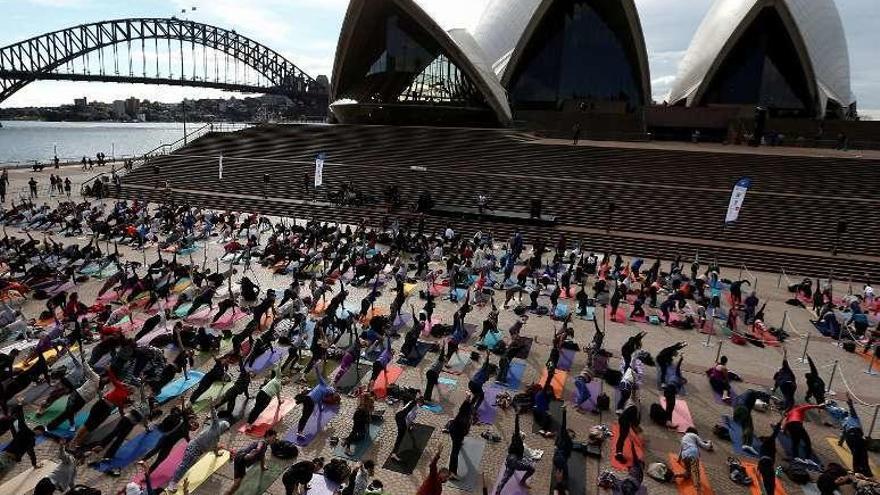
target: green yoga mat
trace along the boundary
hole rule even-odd
[[[269,461],[267,455],[267,467],[266,471],[262,471],[259,464],[252,466],[248,471],[242,481],[237,493],[243,495],[260,495],[266,492],[268,489],[278,478],[283,473],[285,466],[279,463]]]
[[[211,387],[200,396],[198,401],[192,405],[193,410],[198,413],[208,409],[210,406],[211,399],[216,399],[222,396],[225,392],[231,388],[234,382],[230,381],[231,382],[217,382],[211,385]]]
[[[68,397],[61,397],[55,401],[46,408],[45,413],[41,416],[37,416],[35,411],[28,412],[25,414],[26,420],[30,423],[34,423],[42,425],[46,425],[47,424],[62,414],[66,408]]]

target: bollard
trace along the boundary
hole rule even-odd
[[[723,347],[723,341],[719,340],[718,343],[716,355],[715,362],[718,363],[721,355],[722,345]]]
[[[783,330],[786,328],[787,318],[787,309],[784,313],[782,322],[780,326],[780,329]]]
[[[832,387],[833,381],[836,375],[837,370],[839,361],[835,359],[832,369],[830,377],[826,386],[827,392],[830,395],[835,395],[831,387]]]
[[[867,438],[873,438],[873,434],[876,424],[878,417],[878,412],[880,412],[880,405],[875,405],[875,407],[873,417],[869,431],[867,435]]]
[[[741,263],[739,271],[739,275],[738,280],[742,280],[743,269],[744,265],[742,264]]]
[[[712,346],[711,341],[712,332],[707,332],[707,337],[706,342],[702,345],[704,345],[704,347],[708,348]]]
[[[781,287],[781,283],[783,274],[784,273],[780,272],[777,283],[777,288],[779,288]]]
[[[805,342],[803,350],[802,356],[799,360],[799,362],[803,364],[808,362],[807,357],[808,349],[809,343],[810,345],[811,334],[808,333]]]

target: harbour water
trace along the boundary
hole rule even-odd
[[[117,159],[139,155],[152,150],[162,144],[171,143],[183,137],[183,123],[173,123],[55,122],[3,121],[0,130],[0,164],[5,166],[16,165],[31,165],[35,160],[44,163],[50,163],[56,154],[63,161],[79,161],[83,156],[93,157],[101,151],[109,158],[116,157]],[[198,123],[187,123],[187,131],[192,132],[204,124]]]

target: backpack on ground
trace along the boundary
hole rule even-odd
[[[727,441],[731,441],[731,437],[729,429],[726,425],[716,424],[713,428],[713,434],[719,439]]]
[[[646,470],[647,475],[656,481],[663,483],[667,483],[672,481],[674,474],[665,463],[657,462],[649,465]]]
[[[810,483],[812,480],[807,467],[800,463],[796,462],[791,462],[784,470],[785,473],[792,482],[799,485],[804,485]]]
[[[271,452],[274,457],[281,459],[289,460],[296,459],[299,453],[298,447],[293,443],[286,440],[278,440],[271,445]]]

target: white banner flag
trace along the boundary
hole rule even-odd
[[[322,186],[323,180],[323,170],[325,158],[325,154],[321,153],[316,158],[315,162],[315,166],[314,185],[316,188]]]
[[[751,185],[751,179],[747,178],[741,178],[736,184],[733,189],[729,205],[726,216],[725,223],[729,224],[736,221],[742,208],[747,192]]]
[[[219,157],[218,170],[219,180],[221,180],[222,182],[223,176],[223,157],[222,153]]]

